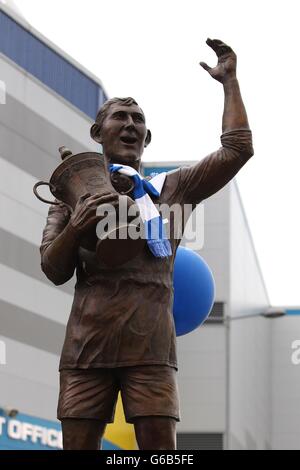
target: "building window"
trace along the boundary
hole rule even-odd
[[[107,99],[103,90],[100,86],[52,49],[16,22],[2,11],[0,11],[0,52],[9,58],[79,109],[94,120],[98,110]]]

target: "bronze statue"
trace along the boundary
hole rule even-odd
[[[172,308],[172,278],[174,258],[180,241],[170,236],[171,256],[155,258],[146,246],[134,257],[124,264],[112,268],[97,260],[96,253],[83,247],[81,241],[97,220],[96,208],[101,204],[115,200],[115,192],[105,194],[86,194],[80,197],[72,213],[65,204],[51,205],[41,247],[42,270],[55,285],[64,284],[72,277],[76,268],[77,280],[74,300],[67,328],[60,364],[60,389],[58,416],[62,423],[64,449],[98,449],[107,423],[112,422],[118,391],[121,391],[126,420],[133,423],[139,449],[176,449],[176,423],[180,418],[176,376],[177,372],[176,342]],[[217,53],[218,65],[212,68],[201,62],[202,67],[224,87],[225,101],[221,141],[222,147],[192,167],[184,167],[167,174],[163,188],[157,203],[174,204],[190,204],[194,206],[215,193],[231,180],[253,154],[251,134],[236,75],[236,56],[232,49],[221,41],[208,39],[207,44]],[[103,145],[104,160],[107,166],[112,163],[123,163],[139,171],[143,150],[151,142],[151,133],[147,129],[143,111],[132,98],[108,100],[101,109],[91,130],[92,138]]]

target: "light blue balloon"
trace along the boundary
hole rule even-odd
[[[177,336],[184,335],[194,330],[202,324],[209,315],[213,306],[215,297],[215,284],[212,272],[207,264],[198,253],[184,247],[179,247],[176,254],[174,268],[174,299],[173,312]]]

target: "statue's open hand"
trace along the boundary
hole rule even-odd
[[[215,52],[218,58],[218,63],[216,67],[209,67],[205,62],[200,62],[200,65],[216,80],[223,83],[227,80],[236,76],[236,66],[237,60],[236,55],[231,48],[220,40],[216,39],[211,39],[207,38],[206,44],[212,48]]]
[[[99,221],[100,217],[96,215],[97,207],[101,204],[111,204],[116,206],[118,202],[118,194],[113,194],[108,192],[104,194],[96,194],[92,195],[88,193],[80,197],[70,218],[70,223],[73,228],[79,237],[87,231],[94,225]]]

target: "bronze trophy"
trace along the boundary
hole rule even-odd
[[[133,183],[129,177],[123,175],[115,174],[110,175],[110,173],[101,154],[94,152],[89,152],[73,155],[72,152],[65,147],[59,149],[63,161],[56,169],[52,175],[49,182],[41,181],[34,185],[33,191],[37,198],[46,204],[57,205],[64,203],[72,213],[79,198],[88,192],[91,195],[98,193],[115,193],[127,198],[126,202],[128,207],[132,206],[134,202],[128,195],[133,191]],[[109,266],[117,266],[125,263],[137,255],[146,243],[142,236],[134,239],[128,235],[131,228],[137,229],[138,224],[132,218],[128,217],[126,221],[118,220],[117,224],[112,228],[100,234],[96,232],[96,225],[82,238],[80,245],[84,248],[95,252],[98,260]],[[37,188],[42,185],[49,186],[51,192],[58,201],[50,201],[45,199],[38,194]]]

